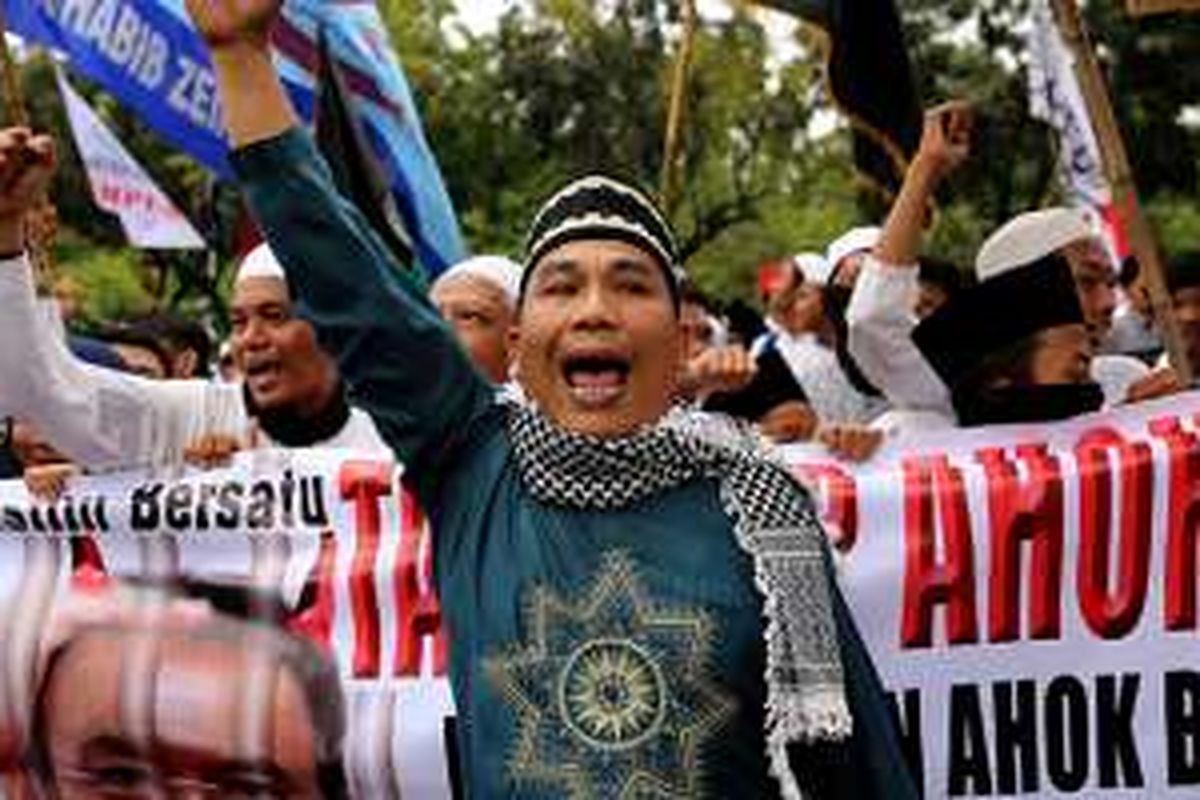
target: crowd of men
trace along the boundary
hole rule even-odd
[[[463,781],[479,797],[513,796],[532,781],[550,794],[624,796],[651,772],[663,793],[715,797],[915,797],[879,684],[833,576],[826,543],[805,489],[773,463],[775,445],[815,440],[841,458],[863,462],[887,440],[945,428],[1055,421],[1185,390],[1169,365],[1136,262],[1116,263],[1091,212],[1066,207],[1030,210],[996,229],[968,269],[922,252],[935,190],[970,156],[972,110],[959,103],[932,109],[903,186],[883,226],[851,229],[824,249],[762,265],[757,290],[762,315],[714,305],[684,276],[668,222],[640,191],[599,175],[569,183],[533,219],[521,263],[498,256],[475,257],[443,273],[427,291],[380,244],[356,210],[340,197],[277,84],[262,33],[275,10],[271,0],[194,0],[188,8],[213,49],[237,174],[267,241],[242,259],[233,288],[231,336],[217,349],[194,324],[165,317],[119,323],[91,338],[78,337],[36,294],[20,222],[54,171],[53,141],[24,129],[0,131],[0,399],[12,472],[50,496],[76,473],[185,462],[208,467],[247,447],[338,447],[397,456],[433,520],[437,582],[449,628]],[[632,674],[668,676],[654,691],[685,691],[656,715],[627,717],[634,734],[590,724],[587,713],[557,723],[581,740],[543,753],[512,652],[538,653],[526,608],[594,586],[629,593],[721,633],[698,678],[683,667],[687,654],[637,640],[628,619],[600,620],[575,652],[596,655],[596,667],[631,665]],[[1200,255],[1180,252],[1170,260],[1170,289],[1189,355],[1200,363]],[[615,755],[652,747],[666,725],[689,745],[635,769]],[[68,659],[56,664],[46,703],[62,702],[64,679],[82,668]],[[37,750],[43,781],[72,780],[44,746]],[[525,764],[568,751],[574,771],[559,775]],[[132,634],[120,628],[80,638],[75,653]],[[313,778],[310,796],[339,795]]]
[[[925,253],[921,241],[936,188],[969,154],[971,109],[954,104],[931,111],[924,139],[886,225],[851,229],[819,252],[806,252],[760,266],[757,311],[742,303],[722,308],[681,276],[681,345],[675,399],[680,406],[727,415],[750,424],[775,444],[818,440],[846,459],[866,460],[887,436],[943,427],[1055,420],[1179,391],[1136,259],[1115,260],[1096,214],[1084,209],[1060,207],[1028,211],[1000,227],[982,246],[971,271]],[[68,279],[59,280],[51,299],[34,298],[28,277],[13,267],[0,285],[4,307],[23,310],[3,327],[9,347],[3,359],[4,469],[9,476],[25,474],[32,487],[54,489],[73,461],[85,469],[168,461],[181,455],[203,464],[223,459],[238,449],[259,445],[384,447],[369,418],[357,412],[332,360],[321,352],[310,324],[296,317],[283,269],[265,244],[241,259],[232,300],[233,332],[218,348],[198,322],[167,314],[109,322],[83,335],[73,332],[79,289]],[[521,265],[503,256],[478,256],[450,268],[433,283],[429,296],[481,373],[499,388],[521,391],[513,360],[521,293]],[[1169,287],[1190,358],[1200,359],[1200,251],[1179,251],[1169,262]]]

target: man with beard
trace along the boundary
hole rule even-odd
[[[966,103],[951,103],[927,113],[923,138],[874,254],[864,265],[847,313],[850,352],[869,380],[883,391],[894,408],[874,422],[879,428],[895,431],[942,427],[956,417],[952,389],[913,341],[919,292],[918,251],[929,205],[939,184],[969,156],[972,115]],[[1070,270],[1087,333],[1089,354],[1109,328],[1115,304],[1112,271],[1089,216],[1084,211],[1060,208],[1021,215],[994,233],[980,250],[975,267],[980,286],[1014,272],[1040,268],[1055,269],[1060,257]],[[1092,379],[1102,386],[1102,400],[1112,405],[1175,390],[1169,375],[1147,375],[1148,370],[1133,358],[1107,356],[1089,359]],[[1059,399],[1072,394],[1076,404],[1011,404],[1009,412],[993,407],[991,422],[1050,420],[1094,410],[1091,391],[1062,390]],[[1024,303],[1004,308],[1005,313],[1018,318],[1026,313]],[[988,293],[968,290],[974,300]],[[1047,286],[1055,284],[1055,276],[1046,277]]]
[[[401,460],[435,524],[435,575],[447,620],[466,781],[471,796],[578,796],[845,797],[914,796],[883,695],[832,577],[828,547],[808,495],[789,473],[742,440],[717,443],[670,414],[680,362],[678,259],[669,226],[641,193],[601,176],[578,180],[551,198],[533,222],[527,242],[515,361],[529,404],[500,406],[492,387],[472,369],[443,321],[350,205],[337,195],[325,164],[300,126],[272,67],[268,34],[279,0],[190,0],[188,10],[211,49],[240,183],[308,315]]]
[[[0,307],[5,310],[0,329],[5,345],[0,351],[0,408],[36,423],[58,450],[87,470],[180,462],[193,449],[233,449],[266,445],[346,447],[382,453],[387,452],[369,416],[349,406],[333,360],[319,348],[312,326],[295,316],[283,272],[265,244],[244,258],[234,284],[232,353],[245,379],[243,387],[192,380],[154,381],[86,364],[74,357],[37,308],[32,271],[23,254],[22,218],[32,199],[27,187],[44,185],[55,168],[52,140],[16,128],[0,132],[0,166],[7,189],[0,198]]]

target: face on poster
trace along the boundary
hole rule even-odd
[[[169,477],[132,475],[80,481],[52,506],[30,501],[19,484],[0,484],[3,689],[0,754],[7,796],[54,796],[66,798],[221,797],[455,797],[449,765],[453,747],[453,704],[446,674],[447,652],[431,578],[428,526],[390,464],[325,453],[262,456],[228,470]]]

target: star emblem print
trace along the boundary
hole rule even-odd
[[[525,612],[526,642],[520,647],[485,661],[486,675],[516,716],[516,733],[508,758],[509,775],[513,782],[555,789],[572,798],[633,798],[698,796],[703,782],[702,747],[726,725],[736,704],[711,681],[707,669],[715,629],[705,611],[661,607],[649,599],[627,554],[617,552],[606,555],[591,585],[572,599],[540,586],[532,591]]]

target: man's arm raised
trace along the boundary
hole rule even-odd
[[[55,447],[83,467],[93,470],[174,462],[183,458],[186,445],[196,436],[221,434],[238,435],[245,423],[237,390],[196,381],[154,381],[82,363],[69,351],[59,332],[38,307],[31,267],[23,252],[23,218],[49,184],[55,166],[52,140],[18,128],[0,130],[0,311],[0,410],[34,422]]]
[[[493,405],[494,389],[479,376],[415,280],[400,269],[356,208],[338,194],[327,166],[299,124],[272,65],[267,33],[279,10],[279,0],[188,0],[188,9],[211,49],[228,130],[236,149],[231,160],[252,209],[273,250],[286,269],[300,314],[314,323],[321,343],[336,359],[358,405],[372,415],[386,441],[416,474],[418,485],[426,489],[473,432],[473,424]]]
[[[910,338],[916,325],[915,308],[918,290],[918,257],[929,205],[940,182],[968,157],[972,120],[970,108],[964,103],[949,103],[927,112],[921,144],[886,222],[878,245],[859,276],[847,312],[849,352],[865,375],[898,408],[940,408],[949,406],[949,393]]]

